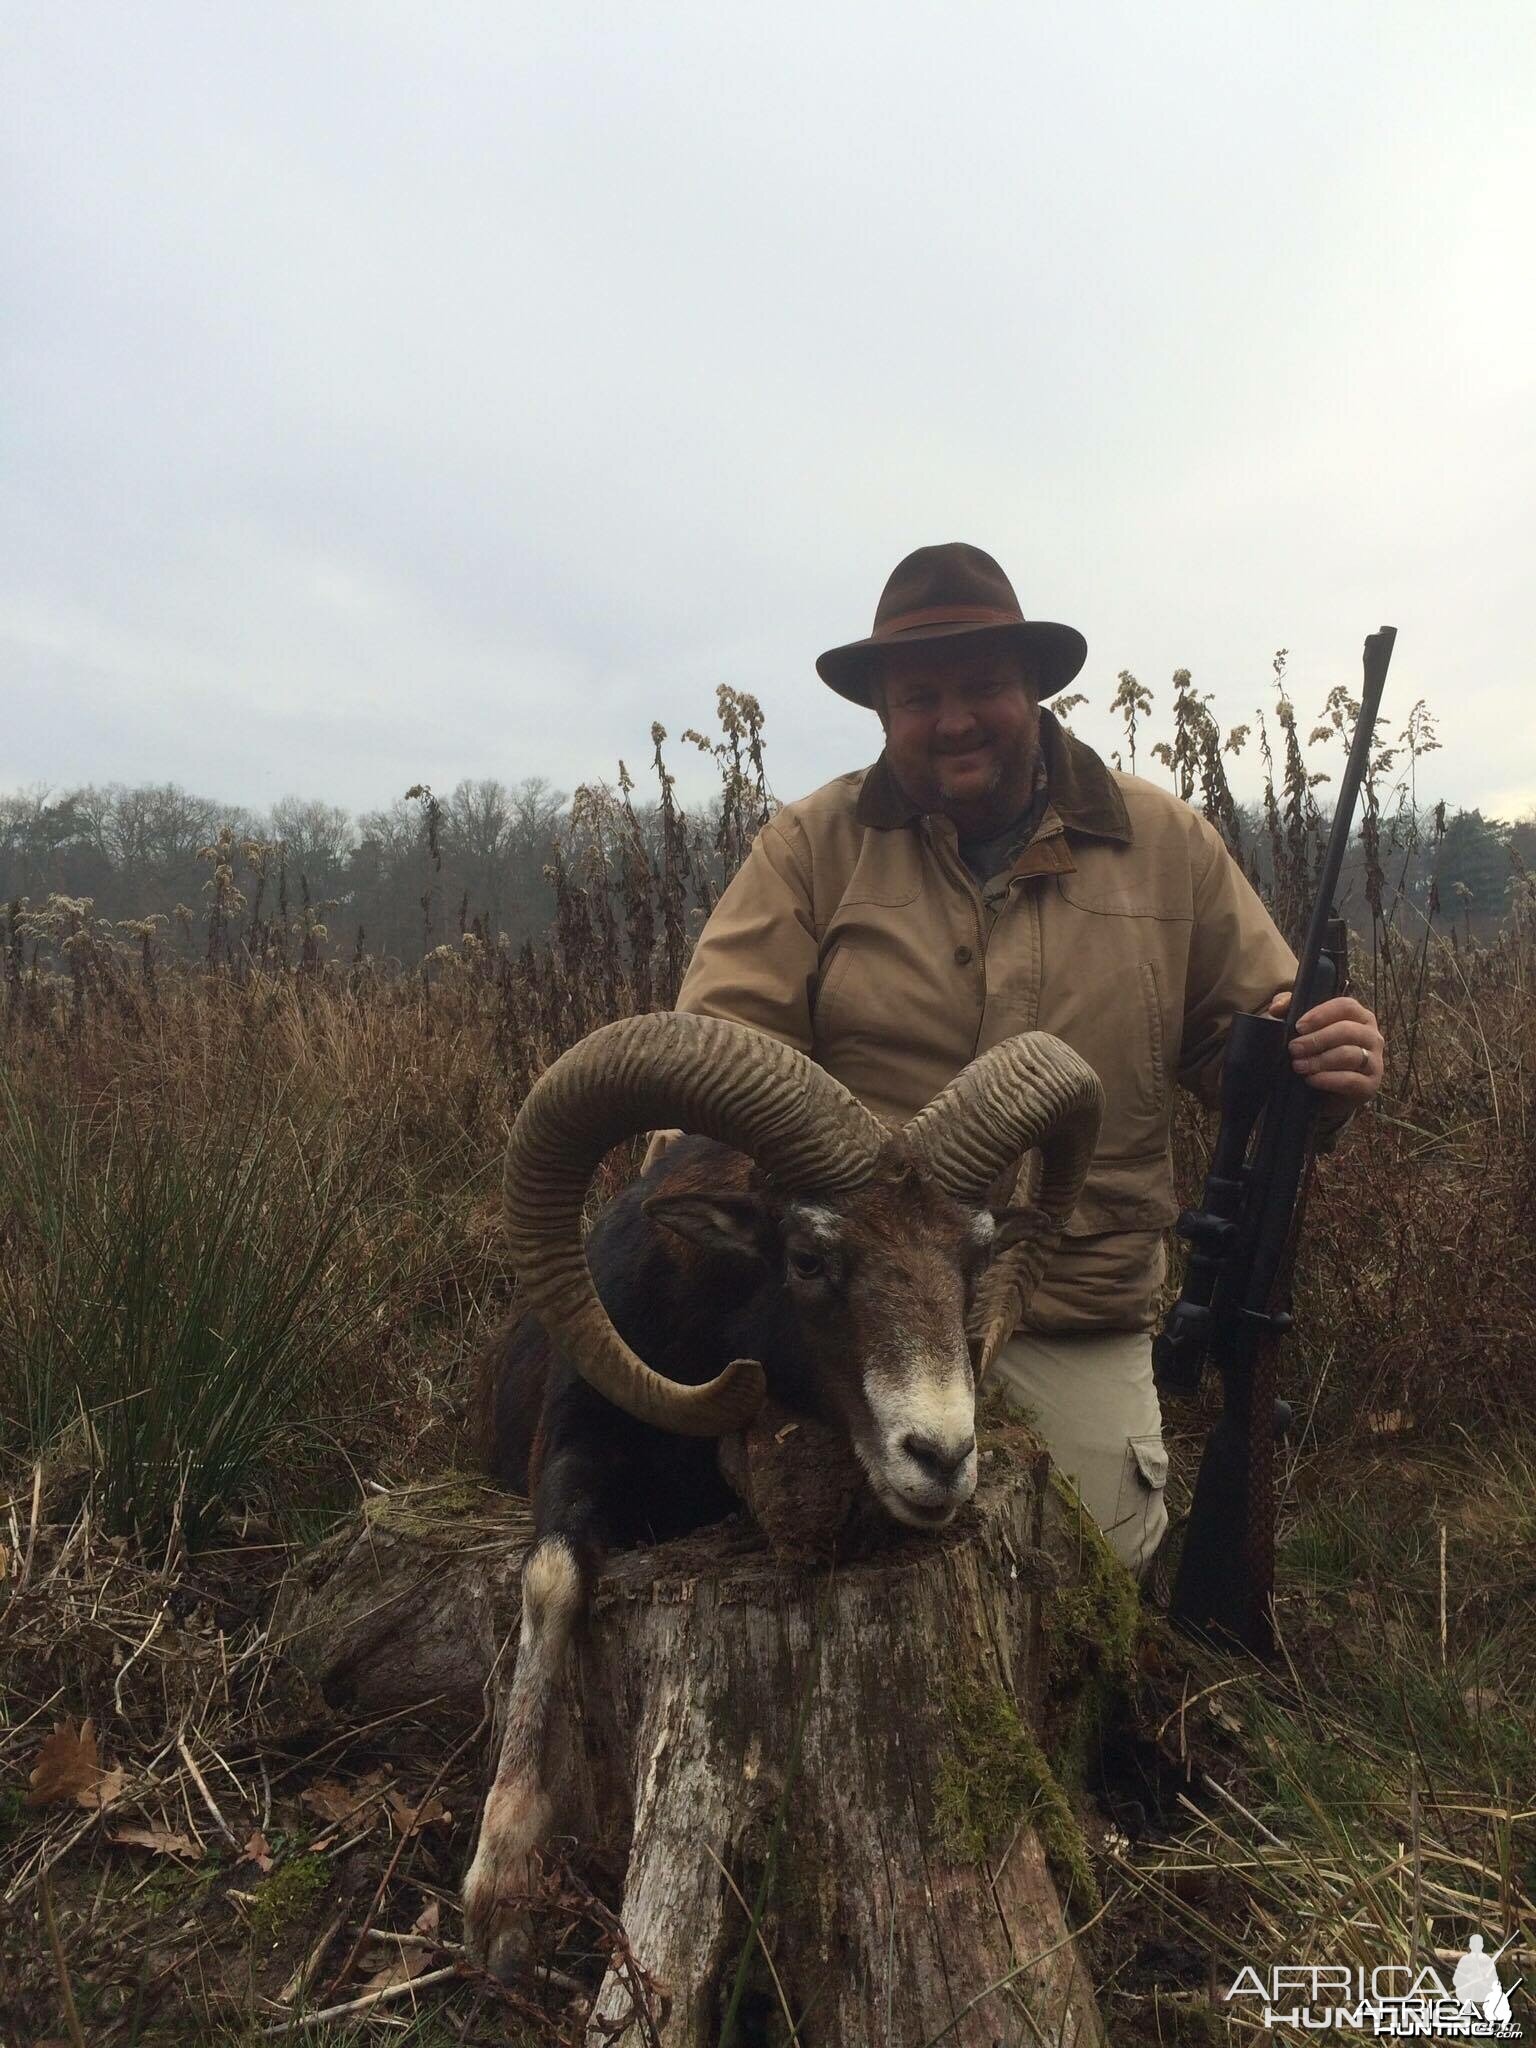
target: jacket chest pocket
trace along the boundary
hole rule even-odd
[[[837,1073],[852,1055],[861,1065],[872,1060],[903,1077],[934,1064],[952,1074],[971,1057],[981,1014],[984,969],[974,930],[967,946],[940,920],[921,917],[918,906],[894,918],[884,907],[844,902],[823,938],[820,968],[811,1001],[816,1057]]]
[[[1058,976],[1047,974],[1040,1026],[1066,1040],[1096,1071],[1105,1089],[1105,1112],[1098,1149],[1101,1156],[1120,1157],[1161,1152],[1166,1145],[1171,1075],[1175,1057],[1159,963],[1133,954],[1116,961],[1101,961],[1084,947],[1077,964],[1065,961]]]
[[[1154,870],[1134,875],[1119,862],[1106,863],[1102,876],[1085,861],[1083,872],[1060,877],[1053,895],[1042,899],[1044,986],[1041,1025],[1067,1039],[1098,1072],[1108,1098],[1099,1149],[1102,1156],[1120,1157],[1165,1150],[1173,1079],[1178,1071],[1192,919],[1170,880]]]

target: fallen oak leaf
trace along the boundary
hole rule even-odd
[[[322,1779],[305,1789],[300,1796],[300,1803],[318,1818],[329,1824],[336,1824],[350,1816],[357,1803],[352,1791],[334,1779]]]
[[[43,1743],[29,1775],[26,1805],[37,1806],[88,1796],[86,1803],[90,1803],[101,1775],[93,1723],[88,1718],[78,1730],[72,1720],[56,1725],[54,1732]]]
[[[368,1773],[350,1787],[333,1778],[320,1779],[300,1794],[300,1803],[329,1826],[339,1825],[349,1820],[375,1798],[386,1780],[386,1773],[381,1770]]]
[[[453,1816],[434,1795],[430,1795],[416,1806],[411,1804],[392,1786],[385,1794],[386,1803],[401,1834],[407,1836],[419,1833],[431,1825],[450,1822]]]
[[[403,1948],[383,1966],[364,1981],[364,1991],[378,1991],[411,1981],[435,1966],[434,1953],[429,1949]],[[387,1944],[388,1936],[382,1938]]]
[[[253,1863],[262,1875],[269,1874],[273,1866],[273,1859],[267,1839],[261,1829],[255,1829],[245,1843],[241,1856],[237,1860],[237,1864]]]
[[[126,1784],[126,1772],[120,1767],[114,1767],[103,1772],[96,1787],[94,1799],[90,1803],[101,1809],[106,1809],[122,1797]],[[88,1803],[82,1799],[81,1804]]]
[[[162,1828],[150,1826],[146,1827],[122,1827],[112,1831],[111,1840],[115,1843],[146,1848],[156,1853],[173,1855],[193,1860],[200,1859],[204,1850],[186,1835],[176,1834]]]
[[[101,1769],[93,1720],[88,1718],[77,1728],[72,1719],[56,1725],[54,1733],[44,1741],[29,1776],[25,1805],[35,1807],[72,1800],[86,1809],[104,1808],[121,1796],[127,1778],[122,1768],[106,1770]]]

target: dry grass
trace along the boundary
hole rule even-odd
[[[349,2005],[406,1950],[429,1968],[312,2039],[562,2040],[612,1938],[574,1873],[555,1876],[553,1973],[508,2001],[462,1975],[453,1898],[480,1782],[474,1744],[451,1759],[431,1794],[452,1816],[403,1840],[387,1787],[415,1809],[446,1754],[442,1730],[418,1721],[357,1728],[307,1695],[268,1637],[269,1592],[286,1558],[372,1485],[451,1466],[461,1453],[470,1363],[510,1298],[498,1231],[497,1164],[517,1104],[548,1060],[606,1017],[671,1001],[702,906],[740,858],[767,804],[756,706],[728,697],[717,754],[726,798],[710,844],[677,811],[663,761],[660,839],[639,831],[627,786],[585,793],[552,864],[557,917],[544,943],[511,950],[467,925],[409,974],[335,960],[252,916],[232,841],[210,894],[197,966],[161,954],[155,930],[102,931],[85,905],[59,901],[7,914],[4,1079],[17,1129],[74,1133],[79,1213],[111,1187],[113,1133],[208,1132],[233,1103],[259,1132],[283,1106],[316,1187],[356,1156],[368,1159],[321,1261],[324,1368],[283,1386],[262,1447],[189,1544],[186,1515],[114,1523],[99,1457],[101,1422],[56,1401],[46,1423],[28,1392],[18,1332],[46,1306],[34,1199],[13,1167],[0,1191],[9,1306],[0,1336],[0,2040],[67,2037],[66,1979],[92,2042],[246,2041],[308,2001]],[[1235,1674],[1150,1631],[1132,1714],[1100,1787],[1101,1874],[1109,1904],[1095,1948],[1117,2041],[1217,2039],[1233,2020],[1207,1993],[1245,1943],[1278,1961],[1321,1949],[1370,1962],[1442,1948],[1480,1922],[1532,1942],[1532,1536],[1536,1322],[1536,923],[1524,896],[1486,944],[1426,921],[1394,881],[1389,836],[1420,828],[1390,801],[1380,761],[1356,910],[1356,982],[1386,1023],[1391,1057],[1382,1101],[1316,1173],[1296,1291],[1300,1330],[1284,1364],[1305,1416],[1282,1502],[1283,1672]],[[1277,908],[1294,924],[1320,829],[1292,720],[1281,719],[1283,784],[1271,792],[1269,844],[1241,855],[1276,878]],[[29,1775],[55,1726],[94,1721],[99,1768],[124,1774],[109,1806],[26,1806]],[[1187,688],[1167,764],[1232,836],[1219,740]],[[1175,1131],[1181,1179],[1195,1193],[1210,1132],[1191,1108]],[[336,1827],[302,1799],[328,1778],[366,1802]],[[174,1297],[183,1271],[148,1224],[139,1231]],[[1175,1419],[1175,1458],[1186,1479],[1201,1417]],[[368,1924],[374,1927],[345,1985],[326,1988]],[[599,1197],[632,1171],[633,1153],[611,1160]]]

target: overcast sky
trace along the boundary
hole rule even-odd
[[[1383,621],[1400,628],[1383,723],[1427,698],[1444,739],[1420,787],[1506,817],[1536,810],[1536,283],[1536,12],[1529,0],[1067,4],[465,5],[13,0],[0,17],[4,72],[0,433],[0,786],[162,778],[258,806],[291,792],[369,808],[417,782],[543,774],[562,787],[647,760],[649,724],[710,724],[719,681],[761,697],[775,791],[791,798],[878,752],[878,725],[819,684],[813,657],[868,630],[885,575],[913,546],[963,538],[1000,558],[1027,614],[1076,624],[1090,646],[1077,732],[1107,751],[1115,674],[1130,667],[1166,706],[1171,670],[1188,665],[1226,727],[1271,704],[1270,656],[1284,644],[1305,726],[1335,681],[1358,688],[1361,639]]]

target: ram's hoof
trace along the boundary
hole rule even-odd
[[[529,1915],[529,1890],[533,1875],[532,1858],[522,1858],[522,1869],[512,1868],[495,1874],[483,1873],[478,1857],[464,1883],[463,1900],[465,1947],[470,1962],[505,1984],[510,1984],[528,1964],[531,1952],[531,1927]]]
[[[465,1946],[469,1961],[504,1983],[510,1983],[528,1962],[531,1950],[530,1898],[538,1873],[537,1842],[543,1839],[549,1820],[548,1802],[539,1794],[494,1786],[483,1813],[477,1849],[464,1881],[462,1900]]]

